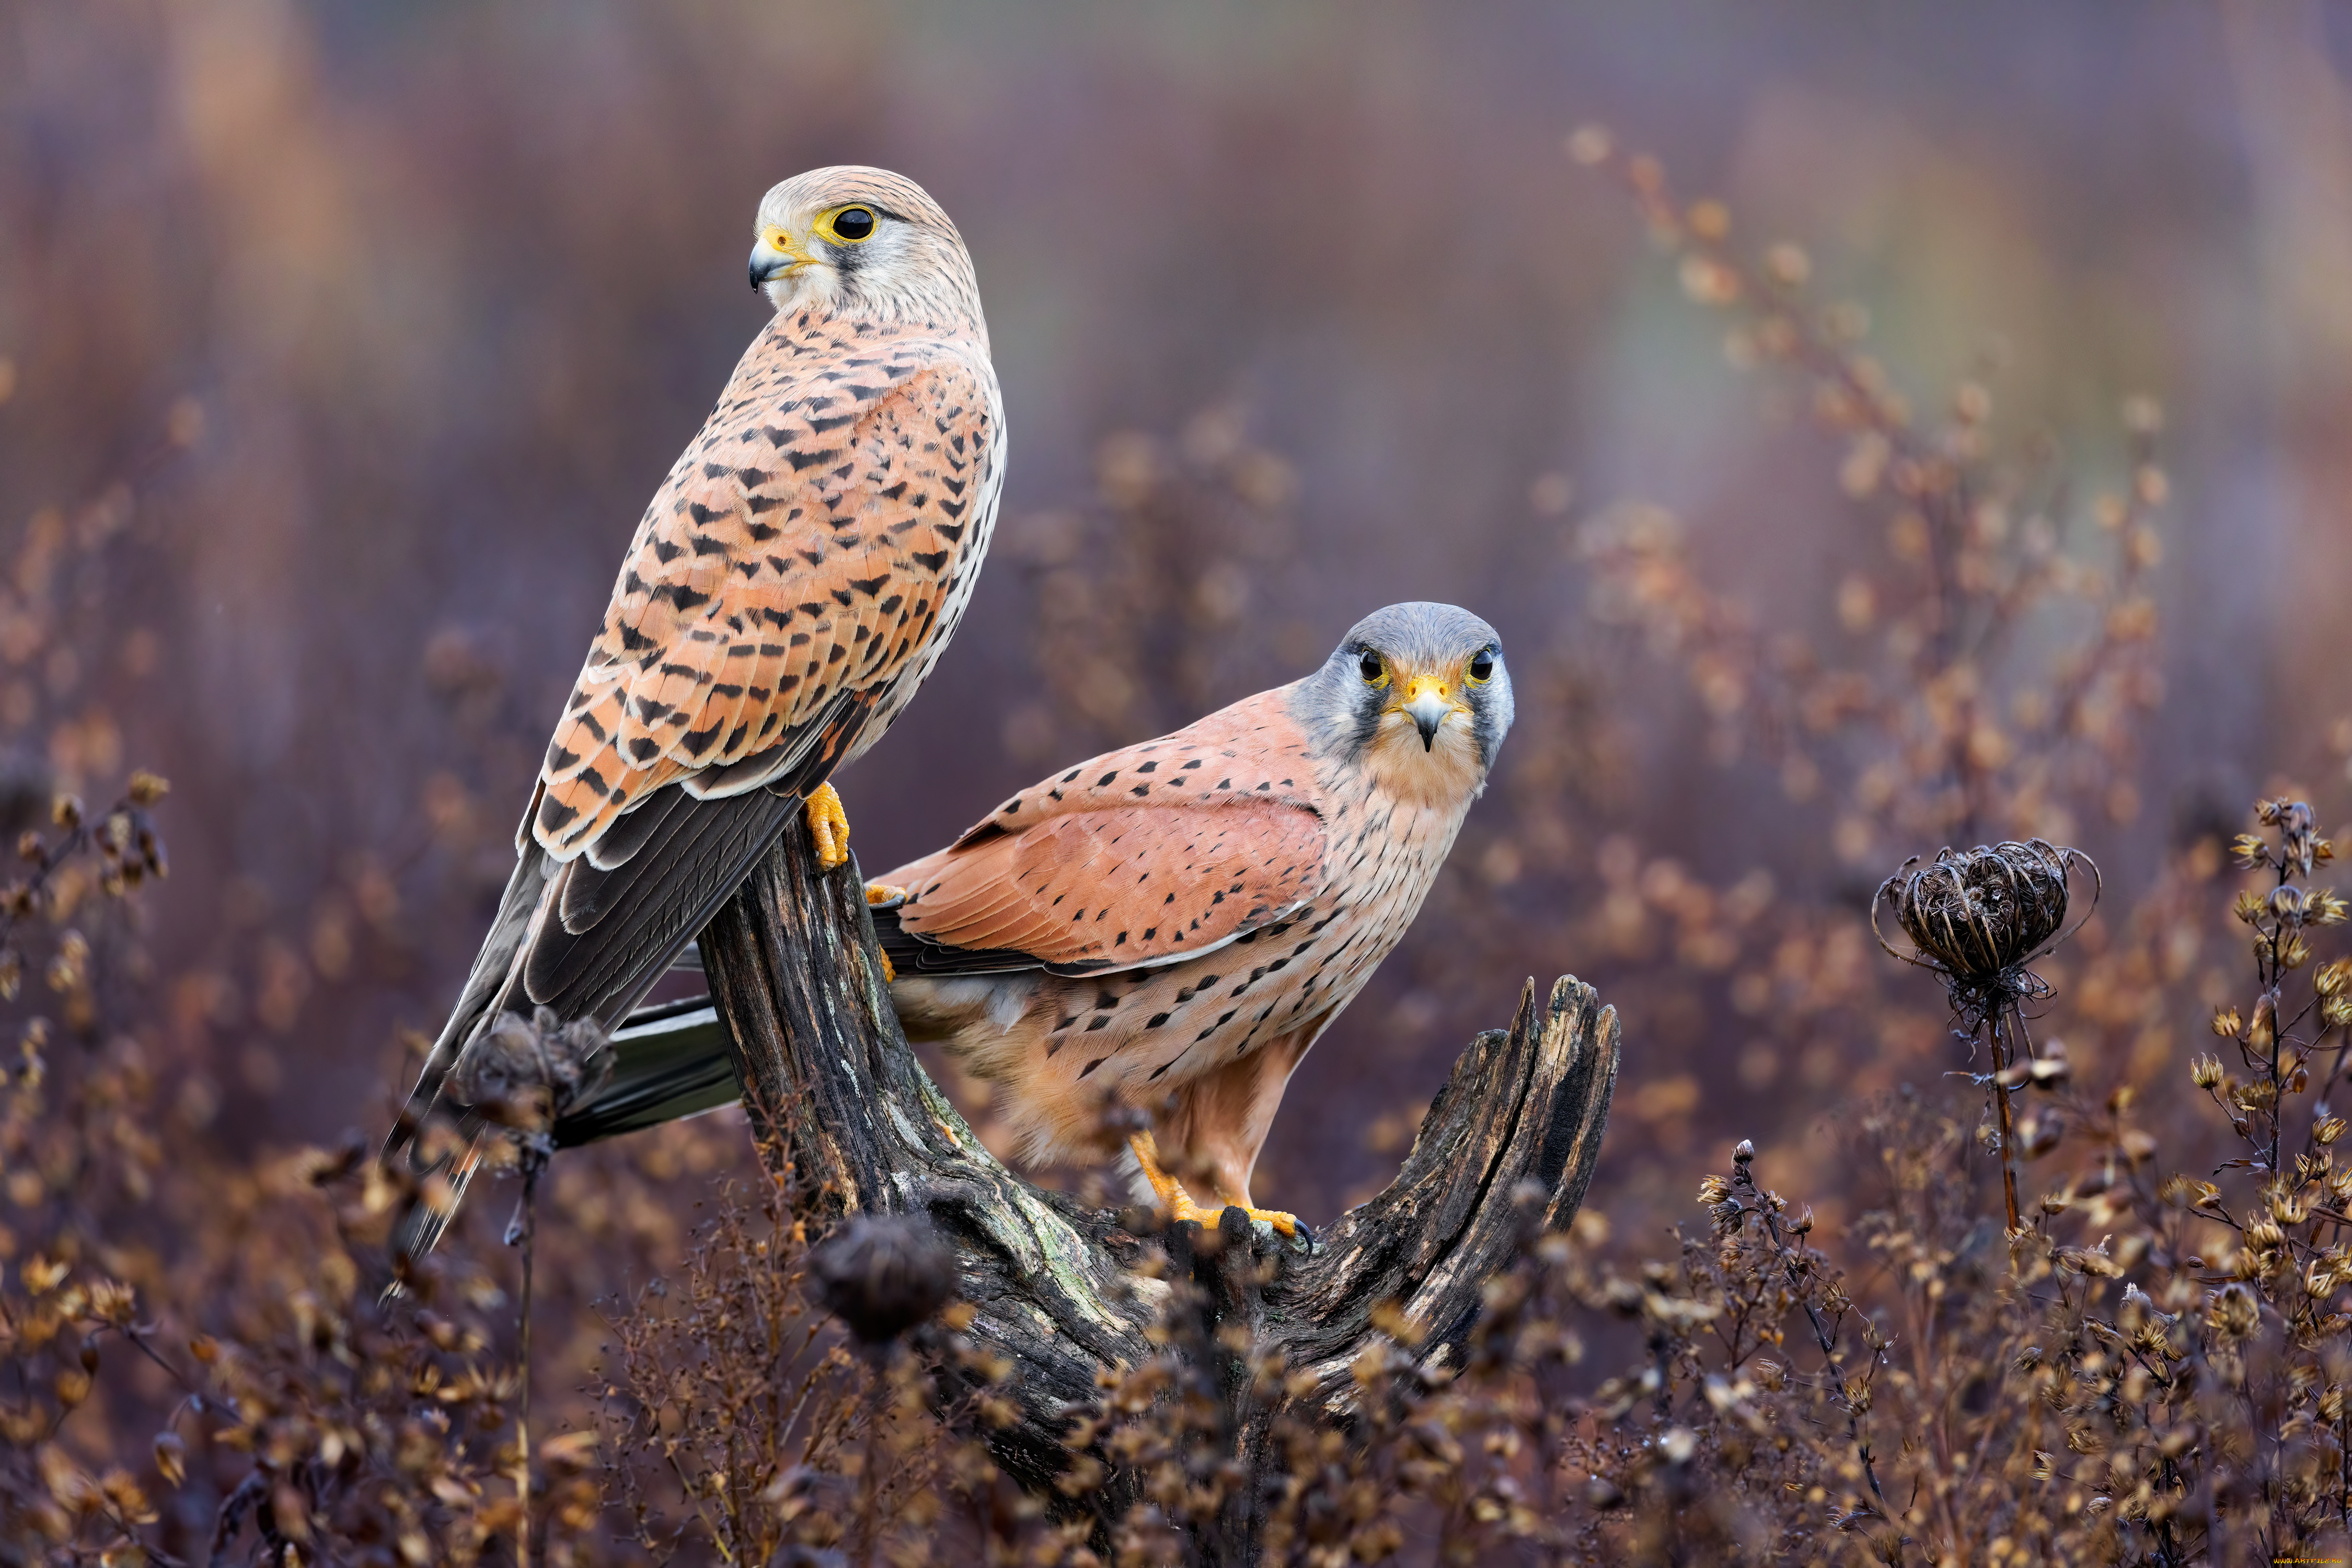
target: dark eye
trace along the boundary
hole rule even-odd
[[[832,227],[842,239],[854,242],[866,239],[874,231],[877,223],[871,211],[860,206],[852,206],[835,215],[832,221]]]
[[[1361,654],[1359,667],[1361,677],[1369,685],[1379,686],[1387,680],[1387,672],[1383,662],[1377,653],[1367,650]]]
[[[1492,649],[1480,650],[1469,666],[1468,673],[1471,680],[1483,683],[1492,679],[1496,664],[1496,658]]]

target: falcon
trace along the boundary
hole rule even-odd
[[[1483,786],[1515,714],[1512,689],[1495,628],[1452,605],[1413,602],[1384,608],[1360,622],[1313,675],[1238,702],[1173,733],[1087,760],[1017,794],[945,848],[885,875],[905,901],[875,916],[905,1032],[957,1054],[987,1080],[1026,1162],[1075,1163],[1108,1152],[1102,1129],[1124,1119],[1133,1177],[1178,1220],[1214,1220],[1180,1178],[1199,1172],[1212,1198],[1293,1236],[1296,1216],[1254,1205],[1251,1176],[1291,1073],[1406,931]],[[559,1142],[585,1142],[731,1100],[723,1025],[683,1009],[630,1030],[608,1095],[556,1127]]]
[[[557,725],[517,838],[518,862],[479,957],[385,1147],[386,1161],[404,1160],[420,1198],[399,1226],[397,1256],[421,1257],[449,1221],[478,1157],[483,1122],[452,1075],[470,1047],[509,1014],[617,1027],[801,810],[827,867],[845,861],[848,822],[827,776],[877,741],[923,682],[961,620],[989,544],[1005,465],[1002,403],[972,265],[954,224],[916,183],[881,169],[839,165],[796,175],[768,191],[758,207],[749,277],[774,310],[642,517],[603,620]]]

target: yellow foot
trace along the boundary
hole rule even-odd
[[[820,866],[828,871],[846,862],[849,825],[838,793],[828,784],[822,784],[804,800],[807,825],[814,841]]]
[[[1195,1203],[1181,1184],[1160,1165],[1153,1134],[1147,1130],[1131,1133],[1129,1142],[1143,1175],[1175,1223],[1199,1223],[1214,1229],[1224,1207],[1239,1207],[1252,1222],[1265,1222],[1287,1238],[1312,1233],[1288,1212],[1262,1209],[1244,1204],[1204,1207]]]
[[[908,892],[903,888],[877,881],[866,883],[865,897],[869,908],[877,910],[894,910],[905,905]],[[877,952],[881,961],[885,984],[894,983],[896,978],[895,967],[887,953]]]

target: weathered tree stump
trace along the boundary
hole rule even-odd
[[[1303,1402],[1327,1419],[1348,1420],[1356,1390],[1349,1368],[1371,1334],[1374,1308],[1395,1301],[1425,1333],[1416,1353],[1427,1363],[1458,1363],[1488,1278],[1510,1264],[1528,1230],[1532,1182],[1545,1227],[1563,1226],[1578,1209],[1597,1162],[1618,1064],[1618,1021],[1586,984],[1561,977],[1540,1003],[1529,981],[1510,1028],[1476,1037],[1432,1104],[1395,1183],[1319,1233],[1311,1249],[1259,1241],[1240,1212],[1227,1209],[1216,1229],[1178,1225],[1155,1239],[1136,1211],[1097,1211],[1014,1175],[987,1152],[909,1048],[893,1011],[856,865],[821,874],[800,821],[701,936],[703,959],[750,1108],[772,1157],[788,1159],[825,1211],[923,1215],[955,1252],[961,1298],[976,1310],[967,1335],[1020,1369],[1006,1387],[1021,1419],[990,1439],[1000,1464],[1025,1487],[1045,1489],[1066,1464],[1066,1408],[1096,1398],[1099,1371],[1141,1364],[1157,1352],[1144,1333],[1168,1303],[1171,1279],[1192,1279],[1208,1320],[1187,1342],[1214,1348],[1219,1327],[1236,1321],[1314,1381]],[[1254,1464],[1278,1411],[1251,1400],[1239,1357],[1202,1371],[1227,1393],[1237,1458]],[[1162,1279],[1131,1273],[1150,1239],[1160,1240],[1171,1265]]]

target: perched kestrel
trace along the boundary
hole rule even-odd
[[[1454,606],[1421,603],[1390,606],[1361,621],[1313,676],[1238,702],[1171,735],[1096,757],[1018,794],[948,847],[886,876],[909,892],[883,942],[898,973],[892,994],[910,1038],[938,1040],[990,1081],[1027,1159],[1066,1162],[1096,1149],[1107,1101],[1147,1113],[1155,1128],[1131,1139],[1140,1175],[1178,1217],[1214,1220],[1164,1170],[1156,1144],[1171,1145],[1176,1168],[1205,1171],[1213,1196],[1290,1232],[1293,1216],[1253,1206],[1250,1177],[1289,1078],[1309,1047],[1360,989],[1413,919],[1487,774],[1515,710],[1497,635],[1486,622]]]
[[[1062,1163],[1099,1152],[1106,1109],[1123,1103],[1153,1123],[1129,1140],[1140,1177],[1178,1218],[1213,1220],[1167,1169],[1205,1171],[1213,1197],[1291,1233],[1294,1216],[1253,1206],[1250,1176],[1292,1071],[1410,925],[1486,777],[1515,710],[1496,632],[1452,605],[1406,603],[1364,618],[1314,675],[1244,700],[1176,732],[1071,766],[1012,798],[948,847],[887,874],[908,893],[903,906],[876,912],[884,949],[897,969],[891,994],[909,1037],[940,1042],[990,1080],[1025,1159]],[[558,1129],[560,1142],[586,1142],[732,1099],[721,1028],[681,1015],[631,1031],[610,1092]]]
[[[403,1257],[420,1256],[447,1222],[476,1161],[471,1108],[454,1102],[450,1073],[468,1046],[502,1015],[550,1007],[560,1019],[616,1026],[740,882],[803,803],[826,865],[845,859],[847,824],[827,775],[880,738],[943,652],[970,596],[989,543],[1005,464],[1001,399],[971,262],[954,224],[911,180],[877,168],[817,169],[775,185],[759,205],[750,276],[775,310],[646,510],[551,742],[518,839],[519,862],[479,959],[387,1145],[386,1157],[405,1153],[424,1197],[398,1238]],[[439,1118],[457,1137],[422,1137]]]

